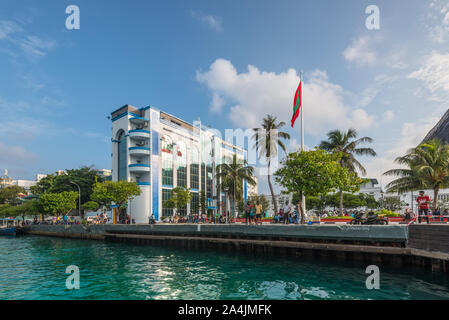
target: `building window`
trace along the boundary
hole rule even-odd
[[[178,143],[177,150],[177,162],[178,166],[177,171],[177,186],[180,187],[186,188],[187,186],[187,163],[186,148],[185,144],[181,141]]]
[[[162,139],[161,149],[162,159],[162,184],[164,185],[173,186],[173,144],[171,139],[167,136],[163,136]]]
[[[125,132],[121,130],[117,137],[118,143],[118,180],[127,180],[127,144]]]
[[[162,216],[166,217],[174,215],[173,214],[173,209],[171,208],[166,208],[164,205],[165,201],[169,200],[169,199],[171,195],[171,190],[167,189],[162,189]]]
[[[194,145],[192,149],[192,154],[190,168],[190,188],[197,189],[199,189],[199,154],[198,150]]]
[[[199,194],[193,191],[192,196],[190,208],[191,214],[199,214],[200,210],[199,204],[200,206],[199,199]]]
[[[209,166],[208,164],[207,169],[207,189],[206,195],[207,193],[207,198],[212,198],[213,193],[212,188],[213,190],[213,177],[212,166]]]

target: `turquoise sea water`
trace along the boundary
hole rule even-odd
[[[449,278],[441,273],[433,273],[414,268],[400,269],[380,267],[380,290],[367,290],[365,284],[365,264],[345,264],[320,260],[312,260],[258,257],[250,255],[240,255],[207,251],[188,251],[177,249],[110,243],[94,241],[25,236],[21,237],[0,237],[0,299],[449,299]],[[65,272],[68,265],[77,265],[80,271],[80,290],[68,290],[65,286],[67,276]]]

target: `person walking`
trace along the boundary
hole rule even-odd
[[[288,199],[285,203],[284,207],[283,205],[284,219],[284,223],[287,224],[289,223],[289,221],[291,213],[291,208],[289,204],[289,203]]]
[[[251,224],[251,217],[254,220],[256,225],[257,225],[257,220],[255,216],[256,216],[256,209],[254,205],[251,205],[250,210],[250,219],[249,224]]]
[[[256,212],[255,220],[256,226],[259,219],[260,222],[260,225],[262,225],[262,207],[261,203],[257,203],[255,208]]]
[[[244,207],[245,215],[245,224],[248,224],[248,218],[249,220],[250,225],[251,223],[251,215],[250,217],[251,205],[249,200]]]
[[[419,194],[418,198],[417,196],[418,210],[418,220],[420,224],[422,220],[422,217],[424,214],[427,224],[429,224],[428,209],[429,211],[429,204],[431,201],[430,197],[427,194],[426,196],[424,191],[420,191]]]
[[[302,204],[300,200],[299,199],[296,205],[296,209],[297,215],[296,222],[297,224],[301,222],[301,218]]]

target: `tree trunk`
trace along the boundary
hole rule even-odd
[[[304,224],[305,222],[305,217],[303,209],[303,202],[302,204],[303,197],[303,193],[301,190],[300,194],[301,204],[300,208],[301,220],[301,224]]]
[[[342,190],[338,191],[340,192],[340,215],[343,215],[343,192]]]
[[[434,188],[434,193],[433,206],[432,210],[436,210],[437,208],[438,203],[438,199],[439,187],[435,187],[437,188]]]
[[[273,187],[271,183],[270,172],[270,168],[271,160],[269,160],[268,163],[268,182],[272,198],[274,209],[275,215],[278,214],[278,208],[275,196],[273,189]]]

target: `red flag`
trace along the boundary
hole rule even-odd
[[[293,108],[293,115],[291,121],[291,126],[293,129],[294,125],[294,124],[300,113],[301,103],[301,80],[297,89],[294,97]]]

